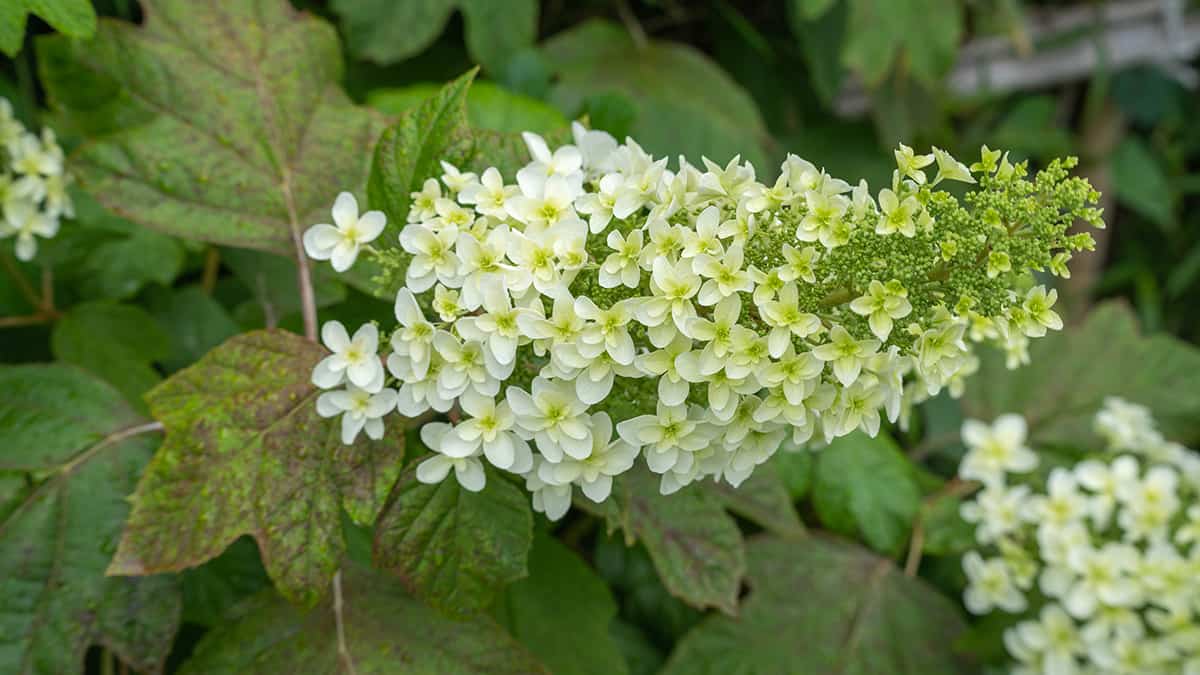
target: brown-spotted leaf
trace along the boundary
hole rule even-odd
[[[53,105],[91,139],[71,162],[86,187],[109,209],[137,223],[186,238],[295,255],[292,233],[316,222],[327,222],[334,197],[340,190],[352,190],[362,199],[373,145],[384,124],[381,116],[352,104],[339,86],[343,68],[337,32],[325,21],[296,10],[285,0],[239,0],[233,3],[186,0],[141,0],[145,21],[141,26],[104,19],[95,37],[85,43],[50,37],[39,44],[43,79]]]
[[[723,481],[703,482],[703,488],[722,502],[729,511],[756,524],[766,530],[779,534],[795,534],[804,532],[804,527],[794,507],[786,485],[780,475],[775,462],[770,462],[759,466],[743,483],[736,488]]]
[[[645,546],[664,585],[671,594],[698,608],[716,607],[728,614],[735,614],[741,582],[746,569],[745,547],[738,525],[725,511],[720,498],[700,485],[691,485],[674,494],[665,496],[659,493],[658,478],[643,467],[636,467],[616,480],[612,497],[598,509],[607,516],[610,526],[620,527],[624,531],[627,543],[641,541]]]
[[[1030,348],[1031,364],[1014,370],[1006,370],[1004,356],[994,350],[984,353],[979,373],[969,379],[962,406],[968,416],[988,421],[1004,413],[1021,413],[1027,418],[1031,437],[1038,443],[1064,446],[1098,444],[1092,420],[1106,398],[1114,395],[1150,408],[1168,437],[1184,441],[1200,439],[1200,349],[1168,335],[1142,335],[1136,318],[1127,305],[1114,301],[1097,306],[1083,323],[1034,341]]]
[[[873,675],[953,675],[966,672],[950,647],[966,626],[955,604],[921,579],[905,576],[892,562],[852,543],[821,536],[755,539],[748,547],[750,595],[743,601],[740,617],[712,616],[689,632],[676,646],[663,675],[724,675],[731,673]]]
[[[170,577],[114,578],[104,574],[129,509],[127,498],[158,442],[157,426],[137,416],[114,388],[75,367],[59,364],[0,367],[0,469],[34,468],[47,477],[39,482],[18,472],[1,474],[20,486],[10,503],[0,495],[0,673],[19,675],[83,672],[85,651],[92,645],[103,645],[141,672],[160,672],[180,621],[181,600],[176,580]]]
[[[166,426],[166,438],[133,495],[133,512],[110,569],[111,574],[146,574],[184,569],[216,556],[241,534],[255,536],[268,573],[285,596],[309,605],[324,595],[345,551],[340,516],[343,507],[360,525],[372,522],[399,472],[403,451],[402,431],[389,426],[382,442],[359,439],[352,447],[341,444],[337,419],[320,418],[314,404],[319,391],[309,382],[312,368],[326,353],[322,347],[286,331],[260,331],[234,337],[146,394],[152,414]]]
[[[415,595],[449,615],[468,616],[485,608],[505,585],[527,575],[527,560],[533,537],[533,522],[528,495],[496,472],[489,470],[486,486],[479,492],[466,491],[452,478],[433,485],[419,483],[414,462],[401,476],[392,499],[376,524],[373,558],[376,566],[394,572]]]
[[[183,675],[275,675],[293,673],[308,675],[341,675],[352,672],[375,675],[548,675],[549,671],[489,618],[479,617],[470,621],[451,621],[407,594],[393,578],[351,564],[345,569],[341,626],[329,604],[309,611],[299,610],[269,591],[241,606],[236,619],[214,629],[197,645],[191,658],[179,672]],[[339,654],[339,635],[344,636],[345,652]]]

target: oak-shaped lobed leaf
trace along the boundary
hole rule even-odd
[[[311,605],[324,596],[345,552],[340,515],[343,509],[359,524],[372,523],[398,475],[403,454],[403,432],[391,425],[380,442],[363,438],[352,445],[343,445],[337,423],[317,415],[315,401],[319,391],[308,380],[313,367],[326,353],[322,347],[293,334],[278,330],[253,332],[234,337],[146,394],[152,415],[166,426],[166,438],[132,497],[133,512],[109,571],[113,574],[136,575],[182,570],[217,556],[240,535],[250,534],[257,540],[266,569],[280,591],[292,600]]]

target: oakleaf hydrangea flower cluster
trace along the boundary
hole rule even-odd
[[[1200,473],[1200,454],[1164,439],[1145,407],[1111,397],[1095,417],[1095,429],[1107,442],[1104,450],[1079,462],[1038,473],[1038,456],[1026,444],[1026,424],[1019,415],[1005,415],[989,426],[975,420],[964,423],[963,436],[968,448],[960,469],[961,477],[982,483],[982,489],[961,507],[961,515],[974,525],[978,548],[962,558],[968,582],[964,598],[967,609],[976,614],[1002,611],[1020,617],[1002,637],[1008,654],[1017,663],[1013,674],[1193,675],[1200,672]]]
[[[383,433],[377,419],[393,408],[406,417],[447,414],[422,426],[421,438],[434,454],[419,466],[418,479],[436,483],[451,474],[469,491],[486,485],[485,464],[524,476],[536,509],[558,519],[567,511],[575,487],[596,503],[608,497],[614,479],[641,460],[660,477],[664,495],[707,476],[738,485],[779,448],[833,439],[858,429],[877,434],[883,415],[896,422],[913,402],[959,382],[976,367],[971,342],[997,341],[1021,362],[1027,340],[1060,327],[1054,292],[1031,284],[1030,269],[1065,275],[1071,252],[1092,246],[1089,234],[1066,234],[1077,218],[1101,226],[1095,193],[1084,179],[1067,177],[1073,161],[1057,161],[1030,180],[1025,167],[988,148],[971,168],[938,149],[922,156],[901,145],[892,184],[874,196],[864,181],[854,186],[791,154],[772,184],[758,182],[755,167],[736,158],[722,166],[705,159],[703,168],[648,155],[632,138],[620,144],[610,135],[574,124],[574,143],[552,149],[539,135],[523,134],[532,161],[516,172],[513,184],[494,166],[476,174],[442,162],[443,176],[428,178],[412,197],[397,249],[370,244],[387,227],[382,212],[362,213],[349,193],[338,196],[332,225],[316,225],[303,238],[309,255],[345,271],[364,251],[383,272],[375,281],[395,295],[396,328],[385,338],[370,324],[350,336],[339,324],[326,325],[325,344],[334,352],[313,374],[316,385],[333,390],[321,397],[320,414],[343,415],[344,440]],[[967,188],[962,201],[938,186],[949,180]]]
[[[56,140],[53,130],[45,127],[40,136],[28,131],[14,115],[12,106],[8,100],[0,98],[0,240],[15,237],[15,252],[18,259],[28,261],[35,257],[37,250],[37,238],[52,238],[58,233],[60,218],[74,216],[73,205],[67,190],[69,178],[64,169],[64,155]]]

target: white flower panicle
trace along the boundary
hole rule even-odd
[[[963,427],[963,438],[969,448],[959,471],[963,478],[982,481],[983,488],[961,507],[962,518],[974,524],[978,547],[962,558],[968,582],[963,599],[968,610],[979,615],[999,610],[1019,617],[1002,636],[1017,674],[1192,675],[1200,670],[1200,454],[1164,439],[1145,407],[1112,397],[1095,416],[1095,430],[1108,442],[1105,450],[1071,465],[1037,473],[1038,456],[1025,446],[1025,422],[1019,415],[1003,415],[992,427],[970,420]]]
[[[39,238],[48,240],[58,233],[61,218],[74,218],[73,204],[68,192],[69,176],[65,171],[63,151],[58,144],[53,130],[45,127],[40,135],[30,132],[14,115],[13,109],[8,99],[0,98],[0,207],[0,240],[15,238],[15,255],[22,261],[30,261],[36,256]]]
[[[347,392],[322,404],[321,414],[345,414],[346,439],[376,431],[379,407],[394,397],[398,413],[410,418],[445,412],[454,423],[428,422],[421,434],[432,454],[417,474],[421,481],[439,481],[453,473],[465,490],[480,490],[486,483],[485,465],[523,475],[537,509],[556,519],[567,511],[575,486],[593,502],[607,499],[615,477],[642,461],[660,477],[663,494],[708,477],[738,485],[781,446],[830,440],[858,429],[877,434],[884,413],[893,423],[915,401],[958,383],[976,367],[969,342],[988,339],[1005,344],[1059,327],[1053,294],[1016,276],[1049,261],[1051,253],[1081,248],[1085,240],[1063,234],[1075,218],[1095,219],[1086,206],[1095,193],[1057,164],[1036,182],[1023,180],[1024,170],[988,151],[973,173],[937,153],[938,178],[927,179],[921,168],[936,160],[904,149],[893,182],[876,203],[864,182],[854,187],[791,155],[772,186],[757,182],[755,168],[736,158],[723,167],[705,159],[703,171],[681,159],[675,170],[637,145],[574,124],[574,143],[553,149],[539,135],[523,134],[532,159],[509,183],[496,167],[470,173],[443,162],[444,175],[423,181],[398,234],[399,249],[369,245],[387,226],[379,211],[359,215],[353,196],[343,192],[332,209],[335,225],[315,225],[303,237],[309,255],[344,271],[363,250],[394,278],[396,328],[382,341],[372,324],[350,336],[340,324],[327,324],[323,339],[333,354],[316,367],[314,384]],[[970,211],[935,186],[944,179],[974,182],[984,185]],[[974,258],[991,249],[1011,252],[1013,273],[987,277]],[[1025,222],[993,222],[994,209]]]

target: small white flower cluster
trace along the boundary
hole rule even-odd
[[[1005,415],[990,426],[972,420],[965,423],[962,435],[969,449],[961,465],[961,477],[982,482],[982,489],[961,507],[962,518],[974,524],[979,547],[962,558],[968,582],[964,597],[967,610],[979,615],[998,610],[1023,617],[1002,638],[1018,675],[1168,675],[1200,673],[1200,463],[1200,454],[1162,438],[1145,407],[1111,397],[1095,418],[1095,430],[1109,442],[1105,452],[1066,468],[1052,468],[1044,485],[1034,485],[1031,473],[1038,465],[1038,456],[1025,445],[1025,422],[1021,416]]]
[[[0,98],[0,147],[4,160],[0,168],[0,239],[16,237],[15,251],[17,258],[23,261],[33,260],[37,251],[37,237],[52,238],[58,233],[60,217],[74,217],[73,205],[67,190],[69,178],[64,169],[64,156],[51,129],[44,128],[40,136],[28,131],[14,115],[12,106],[8,100]]]
[[[815,436],[826,441],[858,429],[877,434],[883,409],[894,422],[908,404],[970,374],[977,362],[968,345],[972,324],[1031,338],[1060,327],[1052,292],[1036,286],[992,317],[945,305],[943,292],[918,318],[907,289],[889,271],[886,246],[856,266],[879,272],[856,289],[820,290],[837,269],[851,265],[838,250],[851,242],[904,240],[933,232],[933,219],[915,195],[944,179],[975,182],[969,170],[941,150],[922,157],[901,145],[894,184],[873,200],[864,181],[855,188],[795,156],[789,156],[773,186],[758,183],[753,166],[735,160],[701,170],[682,159],[676,172],[635,144],[575,124],[574,143],[552,150],[540,136],[523,134],[532,159],[509,185],[496,168],[469,174],[443,161],[444,174],[416,191],[399,241],[406,256],[405,287],[398,291],[386,368],[397,388],[386,387],[377,328],[367,324],[351,338],[340,324],[326,324],[323,341],[334,353],[318,366],[312,380],[322,388],[346,387],[321,396],[321,415],[343,414],[344,441],[351,442],[361,428],[374,437],[383,432],[379,418],[393,408],[411,419],[433,410],[461,423],[429,422],[420,435],[434,455],[419,466],[418,479],[434,483],[453,473],[465,489],[484,487],[483,462],[524,476],[536,509],[555,519],[567,512],[575,486],[597,503],[609,495],[613,480],[643,455],[665,495],[706,476],[739,485],[786,441],[801,446]],[[342,193],[333,208],[334,225],[316,225],[303,236],[308,255],[346,270],[385,228],[382,212],[359,214],[353,195]],[[649,378],[657,399],[640,414],[614,421],[608,398],[628,396],[619,382]],[[922,168],[936,160],[940,175],[930,184]],[[931,261],[944,260],[931,242],[923,254]]]

